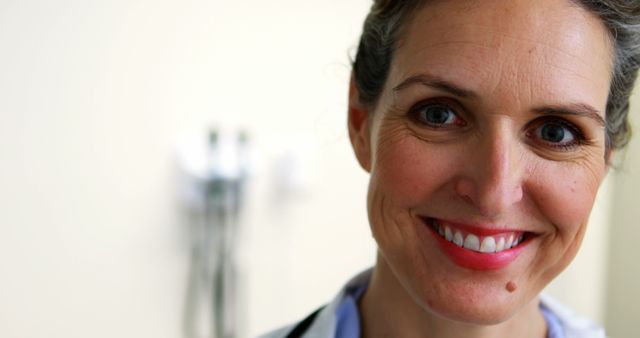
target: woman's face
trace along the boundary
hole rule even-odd
[[[598,18],[568,1],[486,1],[436,1],[421,9],[403,30],[382,95],[373,112],[358,102],[357,94],[352,94],[350,106],[350,132],[358,160],[371,175],[368,200],[368,211],[373,234],[379,246],[381,258],[410,297],[421,308],[454,320],[486,324],[504,321],[529,302],[569,264],[579,248],[598,188],[606,173],[604,116],[611,76],[612,51],[606,29]]]

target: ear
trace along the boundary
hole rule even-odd
[[[607,175],[613,165],[612,161],[614,160],[614,150],[610,149],[608,149],[606,155],[605,160],[606,170]]]
[[[350,140],[356,157],[360,165],[365,171],[370,172],[372,159],[371,158],[370,124],[371,124],[369,120],[371,116],[368,106],[361,103],[353,75],[352,74],[350,82],[348,112],[348,128]]]
[[[605,148],[606,146],[605,153],[605,159],[606,173],[608,173],[613,165],[612,161],[613,161],[615,156],[613,147],[610,144],[607,136],[607,140],[605,143]]]

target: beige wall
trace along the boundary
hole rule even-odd
[[[633,98],[631,109],[631,117],[633,129],[636,133],[635,137],[629,145],[628,149],[619,154],[621,165],[614,172],[615,179],[611,221],[609,225],[611,233],[610,258],[608,266],[606,324],[612,337],[640,337],[640,310],[638,306],[640,301],[640,247],[637,242],[640,237],[640,136],[638,132],[640,128],[640,95],[636,94]]]
[[[0,2],[0,336],[4,338],[75,337],[180,337],[189,259],[188,225],[182,208],[176,149],[184,138],[203,136],[208,126],[242,126],[249,131],[255,150],[254,175],[248,195],[241,259],[242,290],[245,296],[242,336],[248,336],[293,319],[329,298],[349,275],[372,263],[374,252],[367,229],[364,202],[366,178],[351,155],[345,129],[349,50],[356,40],[369,1],[211,0],[29,0]],[[303,179],[286,194],[277,194],[278,169],[290,152],[298,162]]]

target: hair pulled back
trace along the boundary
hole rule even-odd
[[[631,134],[628,118],[630,98],[640,65],[640,0],[570,0],[575,4],[589,11],[599,17],[608,29],[614,50],[612,80],[606,110],[606,151],[623,148],[629,141]],[[375,0],[365,21],[353,67],[354,80],[362,103],[373,106],[377,103],[387,78],[397,41],[404,24],[411,19],[411,14],[429,1],[427,0]]]

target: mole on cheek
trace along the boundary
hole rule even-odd
[[[506,284],[506,288],[508,292],[513,293],[517,288],[516,282],[510,281]]]

